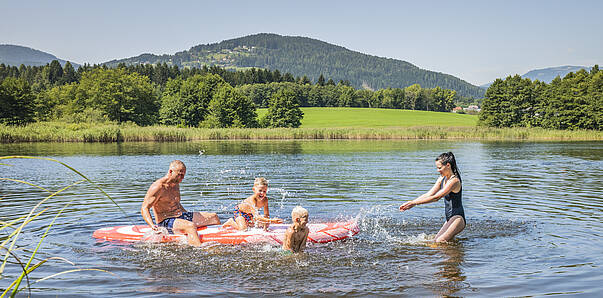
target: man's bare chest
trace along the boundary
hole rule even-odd
[[[180,200],[180,194],[178,190],[176,189],[167,189],[160,191],[158,194],[158,203],[164,205],[170,205],[179,204]]]

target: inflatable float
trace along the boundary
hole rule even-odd
[[[213,225],[199,228],[198,232],[201,242],[216,242],[224,244],[244,244],[259,243],[282,244],[285,232],[290,225],[288,224],[271,224],[267,232],[260,228],[252,228],[245,231],[240,231],[230,228],[224,229],[217,225]],[[356,221],[352,220],[347,222],[321,223],[312,223],[307,225],[310,230],[308,237],[308,242],[319,243],[323,243],[346,239],[357,234],[360,231]],[[100,228],[93,233],[93,237],[100,239],[132,242],[145,240],[151,229],[148,225],[130,225],[126,226],[120,226]],[[169,242],[180,241],[186,244],[186,235],[162,234],[159,239],[153,242]]]

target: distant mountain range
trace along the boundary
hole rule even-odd
[[[533,81],[538,80],[542,82],[549,83],[558,76],[562,78],[566,76],[569,72],[576,72],[582,69],[589,71],[593,67],[579,66],[560,66],[554,67],[532,70],[520,76],[523,78],[528,78]],[[480,86],[486,90],[493,82]]]
[[[67,61],[60,59],[53,55],[45,52],[22,46],[15,45],[1,44],[0,47],[0,64],[2,64],[19,67],[22,64],[29,66],[42,66],[47,64],[56,59],[63,67]],[[74,62],[70,62],[75,69],[81,65]]]
[[[458,94],[478,98],[484,97],[484,90],[461,79],[447,74],[425,70],[405,61],[368,55],[318,40],[305,37],[282,36],[275,34],[262,33],[211,44],[195,46],[188,50],[169,55],[144,54],[134,57],[106,62],[107,66],[115,66],[122,62],[128,65],[137,64],[153,64],[164,63],[181,67],[200,67],[204,65],[238,69],[243,69],[252,67],[278,70],[282,73],[288,72],[296,76],[306,76],[315,83],[321,74],[327,79],[331,78],[336,82],[347,79],[355,88],[381,89],[390,87],[402,88],[415,84],[419,84],[424,88],[433,88],[438,86],[442,88],[456,90]]]

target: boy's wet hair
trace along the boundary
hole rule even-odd
[[[259,178],[255,178],[254,182],[254,186],[258,185],[261,186],[268,186],[268,180],[263,177],[257,177]]]
[[[292,210],[291,214],[292,218],[300,217],[306,215],[308,215],[308,211],[304,208],[300,206],[297,206]]]

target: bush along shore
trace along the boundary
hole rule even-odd
[[[515,128],[469,127],[421,126],[407,127],[367,128],[225,128],[218,129],[202,128],[184,128],[173,126],[149,126],[143,127],[131,124],[74,124],[58,122],[40,122],[22,126],[14,126],[0,125],[0,143],[25,142],[138,142],[145,141],[168,142],[175,142],[199,140],[243,140],[308,139],[454,139],[481,140],[515,140],[538,141],[603,141],[603,132],[592,130],[551,130],[539,128]]]

